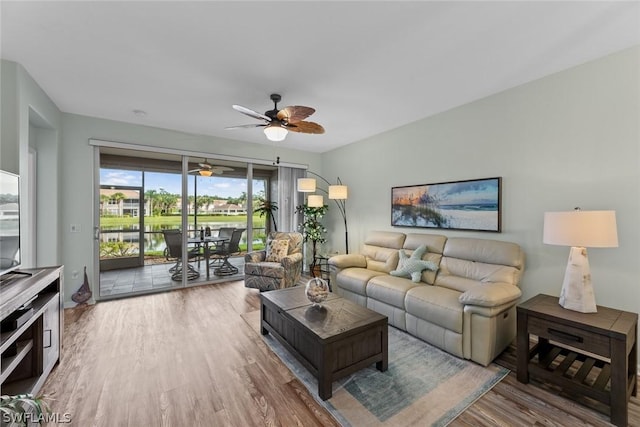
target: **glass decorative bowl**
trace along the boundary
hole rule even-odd
[[[308,299],[315,305],[319,305],[326,300],[329,294],[329,287],[327,282],[321,278],[317,277],[309,280],[306,284],[305,289],[305,293]]]

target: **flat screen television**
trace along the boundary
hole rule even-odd
[[[18,268],[21,266],[20,238],[20,179],[18,175],[0,170],[0,276]]]

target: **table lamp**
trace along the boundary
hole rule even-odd
[[[567,309],[585,313],[593,313],[597,312],[586,247],[602,248],[618,246],[618,242],[615,211],[582,211],[577,207],[574,211],[562,212],[545,212],[544,220],[543,242],[546,244],[571,246],[570,253],[566,269],[559,301],[560,305]]]

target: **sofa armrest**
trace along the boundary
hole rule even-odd
[[[266,256],[266,250],[259,250],[261,251],[257,251],[246,253],[244,258],[246,263],[255,263],[262,262],[265,260]]]
[[[281,259],[281,263],[285,268],[286,269],[294,267],[296,264],[301,263],[302,259],[302,253],[294,253],[296,254],[291,254],[286,256]]]
[[[484,307],[496,307],[516,301],[522,294],[521,290],[516,286],[506,283],[499,282],[495,283],[478,284],[460,295],[459,302],[465,305],[472,305]]]
[[[366,259],[363,254],[343,254],[339,255],[335,255],[329,258],[328,263],[331,266],[340,269],[351,267],[357,267],[366,268],[367,264]]]

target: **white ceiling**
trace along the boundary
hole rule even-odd
[[[318,110],[308,119],[322,124],[327,132],[322,135],[290,134],[281,145],[313,152],[327,151],[640,43],[640,2],[429,2],[320,2],[222,1],[60,2],[0,1],[2,58],[21,63],[61,110],[65,112],[259,143],[269,143],[259,129],[223,130],[227,126],[258,122],[231,109],[234,103],[262,112],[272,108],[269,93],[280,93],[283,99],[279,106],[306,105]],[[132,110],[145,110],[146,117],[137,117]]]

